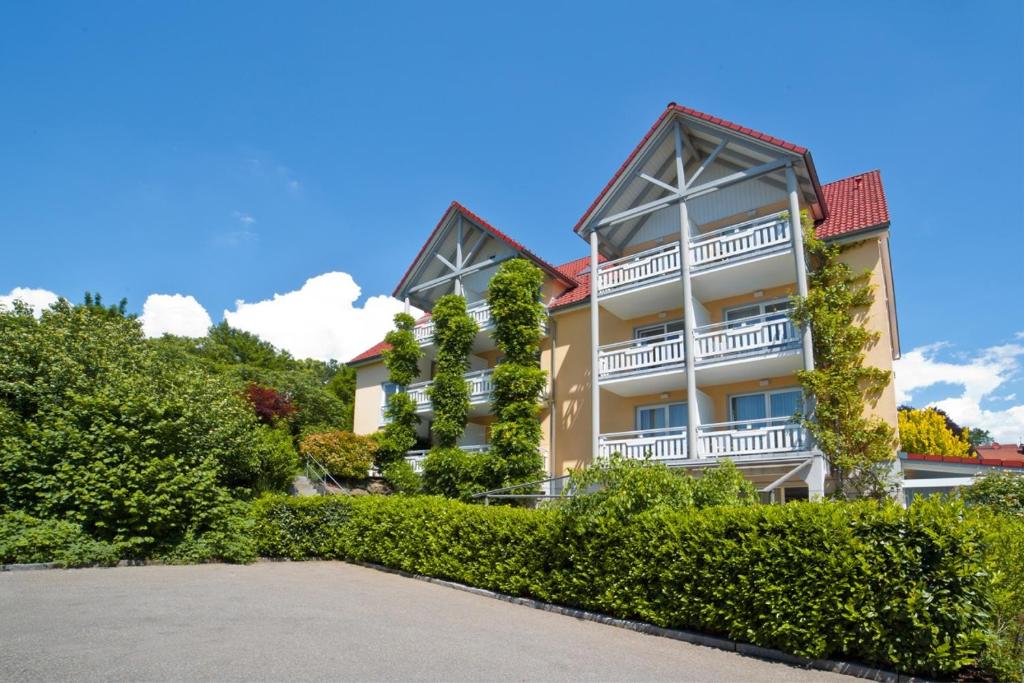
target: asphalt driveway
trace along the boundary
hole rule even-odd
[[[0,573],[0,680],[533,680],[850,681],[846,676],[806,670],[515,605],[433,584],[342,563],[313,562],[305,563],[260,563],[249,566],[218,565],[11,572]]]

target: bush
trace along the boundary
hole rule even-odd
[[[968,506],[984,506],[996,512],[1024,517],[1024,474],[1011,474],[1006,472],[994,471],[977,478],[971,486],[961,489],[960,496]]]
[[[685,471],[669,468],[662,463],[629,459],[614,454],[608,459],[599,459],[592,466],[572,472],[566,491],[587,491],[589,495],[577,495],[566,499],[563,508],[566,514],[576,518],[599,515],[623,520],[650,509],[660,506],[676,509],[717,505],[745,505],[758,503],[755,487],[747,481],[731,461],[726,460],[721,465],[707,470],[701,478],[695,478]]]
[[[112,566],[118,562],[119,555],[114,545],[93,539],[84,532],[80,525],[61,520],[40,520],[20,511],[0,515],[0,564],[54,562],[63,567],[77,567],[95,565]]]
[[[254,521],[249,512],[248,504],[241,502],[234,502],[229,504],[201,531],[189,529],[182,540],[172,548],[156,555],[156,559],[175,564],[189,564],[218,561],[232,563],[246,563],[254,561],[257,557],[255,541],[252,536]]]
[[[1008,681],[1024,681],[1024,518],[1006,516],[986,510],[979,515],[978,521],[984,535],[985,550],[984,554],[988,560],[988,571],[992,578],[990,592],[991,597],[990,644],[981,657],[981,669],[994,673],[997,680]]]
[[[956,503],[925,499],[904,510],[894,505],[869,502],[776,506],[716,506],[702,510],[656,505],[621,519],[607,515],[575,515],[571,508],[531,510],[501,506],[478,506],[432,497],[381,497],[296,499],[273,497],[257,502],[255,535],[261,554],[295,559],[328,558],[369,562],[494,590],[646,621],[663,627],[695,629],[808,657],[842,657],[924,674],[948,674],[976,661],[989,638],[987,617],[994,590],[986,570],[995,551],[977,523]]]
[[[474,453],[465,451],[457,447],[435,447],[428,453],[423,466],[423,488],[426,493],[464,500],[469,500],[473,494],[499,487],[502,475],[494,465],[498,465],[488,453]]]
[[[383,468],[382,475],[385,480],[397,494],[417,494],[421,492],[423,487],[422,477],[414,471],[413,466],[407,461],[403,459],[389,463]]]
[[[376,441],[372,438],[342,431],[332,431],[307,435],[301,442],[300,448],[303,455],[308,455],[319,461],[334,477],[342,479],[365,479],[368,475],[377,447]]]

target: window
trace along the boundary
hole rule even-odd
[[[681,320],[672,321],[634,328],[634,339],[643,339],[671,333],[677,333],[681,334],[684,330],[684,322]]]
[[[387,406],[390,396],[398,392],[399,388],[398,385],[389,381],[382,383],[382,406]]]
[[[686,402],[680,402],[649,406],[643,406],[636,408],[636,430],[644,432],[643,436],[665,436],[668,430],[675,430],[684,428],[688,425],[687,406]]]
[[[768,422],[755,422],[760,420],[773,419],[777,420],[791,417],[800,409],[802,402],[802,392],[798,389],[786,389],[776,391],[732,396],[730,400],[731,420],[736,421],[750,421],[749,428],[758,428],[766,426]]]
[[[746,320],[763,316],[768,320],[776,320],[786,318],[790,305],[786,299],[767,302],[761,302],[728,309],[724,312],[726,322],[735,322],[738,326],[742,326]]]

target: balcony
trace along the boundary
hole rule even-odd
[[[791,455],[810,451],[810,439],[806,429],[792,417],[757,420],[739,421],[702,425],[698,427],[698,456],[702,459],[737,458],[753,458]],[[649,458],[655,461],[678,461],[687,459],[686,438],[686,428],[665,429],[603,434],[599,440],[599,455],[605,457],[617,452],[628,459],[642,459]]]
[[[464,377],[469,385],[469,394],[471,410],[471,414],[482,414],[485,407],[490,403],[493,389],[493,369],[487,369],[466,373]],[[432,383],[430,381],[409,385],[407,391],[415,403],[417,413],[424,414],[433,412],[428,390]]]
[[[430,450],[414,450],[406,452],[405,460],[410,463],[414,471],[418,474],[422,474],[423,470],[423,464]],[[488,451],[490,447],[488,444],[479,445],[461,446],[461,450],[471,453],[484,453]]]
[[[792,323],[786,311],[698,327],[695,331],[695,353],[697,357],[697,379],[700,384],[710,386],[750,379],[754,376],[762,377],[785,376],[802,368],[801,331]]]
[[[480,331],[489,330],[493,325],[493,320],[490,311],[489,306],[486,301],[481,301],[473,304],[467,307],[467,312],[477,324]],[[414,327],[413,332],[415,339],[420,345],[425,346],[432,344],[435,327],[433,318],[429,318]]]
[[[800,332],[785,313],[774,313],[695,328],[695,347],[698,382],[703,385],[721,384],[755,378],[788,375],[802,367]],[[677,331],[666,334],[604,345],[598,350],[599,380],[602,387],[622,396],[636,396],[678,389],[685,387],[685,361],[683,335]]]
[[[665,334],[601,346],[598,351],[599,369],[599,381],[602,386],[622,396],[635,396],[685,387],[685,360],[683,335],[677,332]]]
[[[699,299],[707,301],[743,293],[754,288],[766,288],[795,281],[795,268],[791,256],[791,232],[788,217],[776,214],[727,227],[697,236],[691,240],[690,251],[693,291]],[[602,305],[621,318],[628,319],[655,312],[679,307],[681,296],[679,242],[674,242],[601,264],[598,270],[598,290]],[[743,273],[739,274],[732,269],[744,263]]]

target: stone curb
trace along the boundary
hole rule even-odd
[[[884,683],[933,683],[928,679],[892,672],[860,664],[833,660],[804,658],[781,651],[696,632],[665,628],[641,622],[616,618],[594,612],[552,604],[532,599],[508,595],[451,581],[416,574],[375,564],[362,562],[346,562],[367,568],[439,585],[469,593],[558,614],[652,635],[669,638],[758,658],[816,670],[826,671]]]

